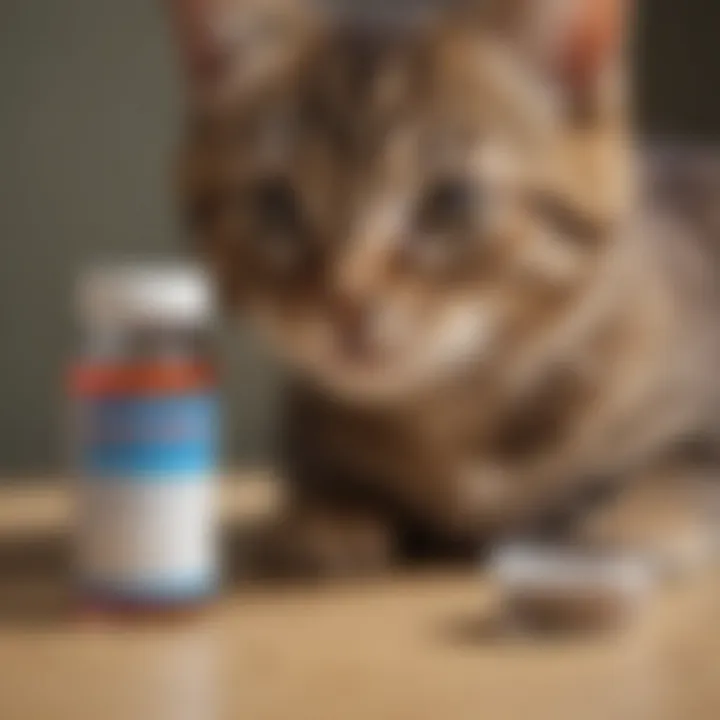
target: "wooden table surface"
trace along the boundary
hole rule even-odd
[[[604,638],[530,641],[503,635],[495,621],[491,588],[480,572],[435,571],[321,588],[262,588],[231,580],[224,598],[206,616],[184,623],[148,625],[82,623],[71,615],[66,559],[69,500],[63,490],[17,489],[0,492],[0,720],[210,720],[227,717],[254,720],[454,719],[651,720],[720,720],[720,577],[712,574],[660,596],[633,629]],[[229,520],[243,523],[248,516],[264,514],[274,501],[273,483],[255,479],[226,487],[224,505]]]

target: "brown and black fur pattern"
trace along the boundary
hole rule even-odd
[[[301,571],[337,573],[374,569],[408,547],[476,548],[484,540],[571,524],[592,500],[673,466],[686,475],[688,449],[716,440],[718,400],[717,267],[693,223],[643,196],[627,127],[621,52],[602,32],[589,33],[578,14],[549,18],[551,2],[489,1],[467,13],[444,12],[409,29],[343,21],[321,10],[279,0],[264,4],[230,3],[231,34],[209,62],[198,62],[182,176],[187,215],[201,251],[215,270],[229,308],[259,326],[288,367],[288,395],[284,423],[284,474],[289,488],[287,514],[270,547],[274,560]],[[596,26],[608,17],[590,13]]]

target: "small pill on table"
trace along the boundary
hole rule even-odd
[[[535,631],[588,631],[609,629],[625,625],[636,616],[648,596],[654,580],[654,574],[649,564],[639,556],[617,552],[603,552],[588,548],[561,546],[535,545],[529,543],[503,546],[496,551],[491,564],[492,573],[499,590],[503,608],[510,620],[524,629]]]

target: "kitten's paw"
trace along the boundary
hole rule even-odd
[[[376,518],[369,516],[342,514],[327,510],[311,509],[296,509],[289,515],[274,522],[262,530],[255,539],[250,550],[250,573],[256,576],[315,579],[339,577],[367,576],[381,573],[389,564],[391,557],[391,545],[388,527]]]

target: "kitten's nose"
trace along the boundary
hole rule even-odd
[[[339,260],[331,285],[331,297],[338,350],[349,359],[356,361],[368,361],[377,350],[377,339],[375,330],[384,258],[382,244],[354,237],[345,256]]]
[[[336,299],[334,311],[335,331],[339,351],[344,356],[352,360],[361,361],[369,359],[374,351],[372,333],[372,320],[373,316],[372,303],[366,299],[345,297]]]

